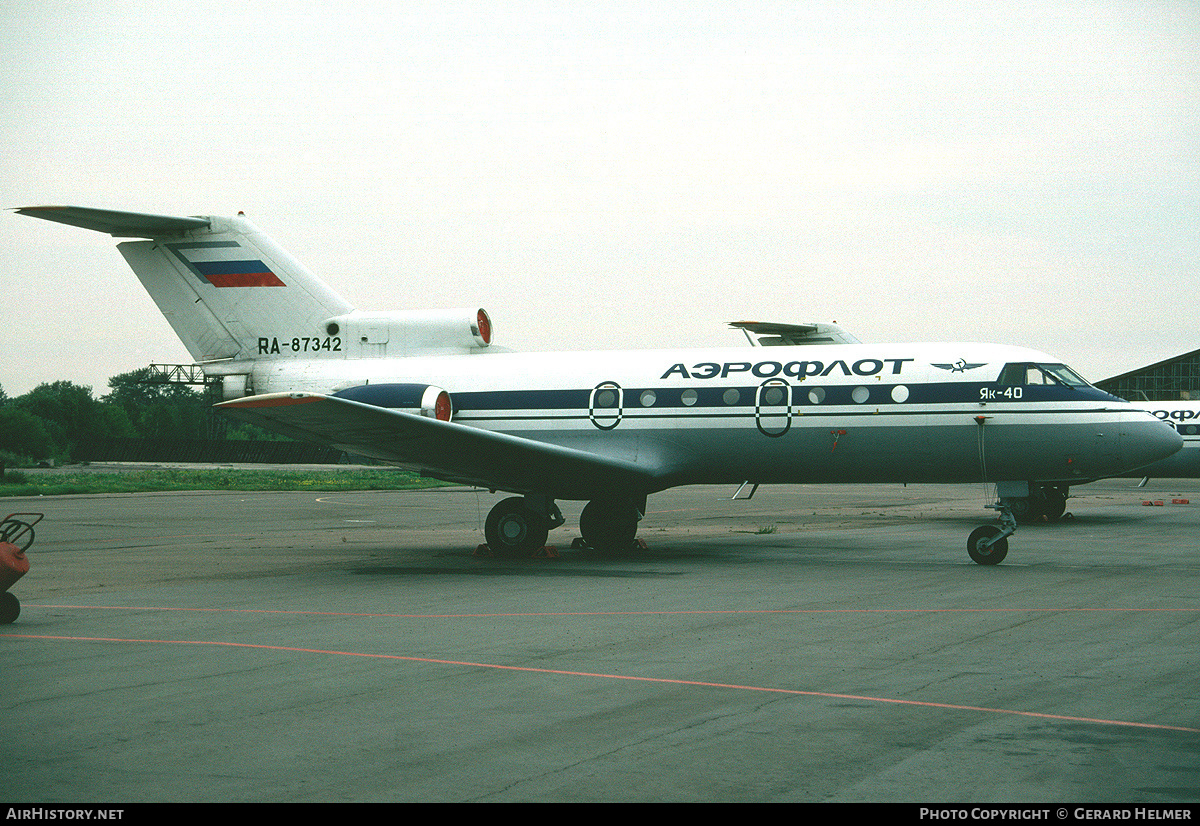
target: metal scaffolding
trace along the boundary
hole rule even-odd
[[[150,383],[161,383],[199,385],[203,386],[217,382],[216,378],[209,379],[205,375],[201,366],[197,364],[152,364],[148,365],[152,374]]]

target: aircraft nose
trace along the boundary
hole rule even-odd
[[[1147,412],[1130,413],[1123,417],[1122,434],[1122,459],[1127,469],[1135,469],[1171,456],[1183,447],[1183,439],[1175,429]]]

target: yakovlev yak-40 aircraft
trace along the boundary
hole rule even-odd
[[[485,523],[485,539],[496,555],[528,555],[545,544],[549,530],[565,523],[555,500],[587,500],[578,523],[583,539],[597,550],[626,549],[633,543],[649,495],[677,485],[876,482],[945,483],[1016,480],[1046,484],[1114,476],[1169,456],[1181,448],[1180,434],[1148,413],[1096,389],[1053,357],[1020,347],[977,344],[862,344],[833,325],[738,324],[742,329],[791,346],[689,350],[516,353],[492,346],[492,321],[484,309],[381,312],[357,311],[242,217],[172,217],[49,205],[18,209],[19,213],[133,239],[117,246],[195,360],[224,386],[222,410],[284,434],[386,461],[435,478],[517,494],[494,505]],[[1016,524],[1010,509],[999,502],[1000,523],[981,526],[968,539],[968,553],[981,565],[1001,562]]]
[[[1134,406],[1147,411],[1179,432],[1182,438],[1182,449],[1165,459],[1119,474],[1123,477],[1142,478],[1141,488],[1153,478],[1200,478],[1200,401],[1182,400],[1178,401],[1134,401]],[[1097,480],[1077,477],[1070,481],[1062,480],[1051,482],[997,480],[997,498],[1015,517],[1018,523],[1027,523],[1058,520],[1064,514],[1070,486],[1088,483]],[[792,325],[744,323],[732,324],[743,329],[753,346],[805,343],[789,333]],[[1026,376],[1026,384],[1054,384],[1063,381],[1055,372],[1042,369],[1034,364]],[[752,337],[750,331],[775,335]],[[846,340],[855,341],[847,332],[839,331]],[[953,369],[967,365],[933,365]]]
[[[1165,459],[1121,473],[1121,477],[1143,478],[1140,487],[1157,478],[1200,478],[1200,401],[1142,401],[1130,403],[1139,408],[1146,410],[1161,421],[1176,429],[1182,439],[1182,449]],[[1073,481],[1059,480],[1049,483],[1004,481],[997,484],[997,495],[1012,511],[1018,522],[1055,521],[1064,514],[1070,486],[1084,484],[1095,479],[1078,478]]]

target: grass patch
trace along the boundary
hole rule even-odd
[[[771,525],[761,526],[754,530],[736,530],[733,532],[742,533],[752,533],[756,535],[766,535],[775,534],[777,531],[777,525],[773,524]]]
[[[19,474],[8,473],[0,484],[0,497],[76,494],[124,493],[202,490],[269,491],[315,491],[398,490],[437,487],[446,484],[411,472],[392,468],[308,470],[221,468],[156,468],[116,472],[88,471],[84,470],[49,474],[23,473],[20,480],[10,478]]]

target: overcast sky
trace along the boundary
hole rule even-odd
[[[0,12],[0,207],[65,204],[168,214],[233,214],[240,210],[361,310],[485,306],[493,317],[497,344],[527,350],[745,345],[729,320],[837,321],[865,341],[970,340],[1022,344],[1051,352],[1094,381],[1200,347],[1195,300],[1200,262],[1200,2],[782,2],[480,3],[134,2],[9,2]],[[58,378],[89,385],[102,396],[110,376],[158,362],[191,361],[107,236],[6,213],[0,213],[0,385],[11,397]]]

